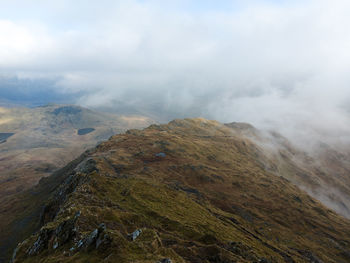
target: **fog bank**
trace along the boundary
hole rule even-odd
[[[19,94],[45,94],[42,86],[36,84],[36,80],[46,80],[50,85],[47,91],[56,96],[43,96],[52,102],[58,97],[62,103],[65,97],[79,105],[117,111],[137,112],[153,116],[161,121],[186,117],[204,117],[226,122],[239,121],[248,122],[260,128],[278,130],[291,138],[305,142],[311,138],[324,138],[341,142],[349,140],[350,124],[349,120],[350,76],[348,72],[350,61],[350,15],[350,2],[344,0],[270,1],[223,1],[219,2],[186,0],[176,1],[117,1],[103,0],[96,3],[81,1],[72,2],[53,0],[49,4],[44,1],[4,0],[0,14],[0,65],[2,80],[17,78],[31,85],[14,85]],[[8,90],[8,81],[0,81],[0,93],[3,99],[11,99]]]

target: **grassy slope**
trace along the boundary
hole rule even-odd
[[[67,197],[55,219],[43,227],[49,229],[57,229],[58,225],[74,215],[76,211],[82,211],[77,223],[78,235],[54,250],[50,241],[47,249],[35,256],[28,256],[26,252],[37,239],[37,235],[32,236],[20,245],[15,262],[102,262],[154,262],[167,256],[175,262],[257,262],[265,258],[273,262],[309,262],[316,257],[325,262],[349,262],[349,256],[346,250],[350,243],[350,222],[330,211],[286,180],[267,171],[261,161],[259,149],[248,140],[236,137],[231,129],[216,122],[199,119],[172,122],[168,125],[153,126],[143,131],[132,130],[126,134],[114,136],[108,141],[98,146],[91,155],[97,163],[98,170],[87,174],[77,174],[73,176],[88,178],[71,193]],[[112,243],[102,249],[76,252],[68,252],[83,236],[88,234],[102,222],[106,224],[108,233],[112,238]],[[136,229],[143,229],[141,236],[133,242],[127,239],[127,235]],[[156,157],[159,152],[165,153],[166,157]]]
[[[234,130],[237,135],[253,140],[262,154],[259,159],[269,170],[275,174],[280,175],[307,191],[310,195],[338,213],[350,219],[350,159],[349,148],[347,144],[339,145],[336,144],[328,145],[324,143],[316,144],[306,152],[294,147],[287,139],[276,133],[272,132],[262,132],[247,124],[236,123],[226,124]]]

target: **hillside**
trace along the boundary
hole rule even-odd
[[[64,168],[41,180],[38,186],[23,195],[21,200],[29,207],[36,203],[44,206],[40,213],[33,213],[29,219],[26,208],[21,212],[39,230],[19,244],[14,253],[12,262],[207,262],[350,262],[350,221],[330,210],[279,174],[278,162],[262,149],[256,142],[241,134],[243,128],[202,119],[174,120],[166,125],[153,125],[143,130],[130,130],[124,134],[116,135],[84,154]]]
[[[72,105],[48,105],[43,107],[27,108],[22,107],[0,108],[0,230],[2,234],[0,238],[0,262],[2,262],[8,246],[12,247],[18,242],[23,230],[27,233],[33,232],[31,214],[35,212],[28,208],[25,201],[20,201],[24,192],[36,184],[43,177],[47,176],[77,157],[87,149],[93,147],[99,142],[107,139],[112,135],[123,132],[129,128],[139,128],[148,126],[152,121],[148,118],[141,116],[129,116],[103,113]],[[20,218],[24,209],[31,212],[18,224],[15,237],[9,228],[15,219]]]
[[[227,124],[227,126],[233,129],[238,136],[248,139],[253,142],[260,151],[264,153],[259,159],[266,167],[270,172],[283,177],[289,180],[325,205],[342,215],[350,219],[350,158],[349,145],[346,143],[342,145],[328,144],[321,142],[313,147],[313,149],[306,152],[297,147],[293,146],[286,138],[275,132],[271,132],[261,131],[248,124],[236,123]]]

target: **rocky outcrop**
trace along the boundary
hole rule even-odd
[[[140,235],[142,232],[142,230],[140,229],[138,229],[133,232],[134,233],[129,234],[129,237],[131,241],[133,241],[137,239]]]
[[[37,255],[47,249],[56,249],[72,241],[76,237],[78,236],[76,224],[81,212],[77,211],[74,216],[59,220],[59,224],[54,227],[49,223],[55,220],[62,206],[71,194],[76,191],[76,188],[89,181],[89,177],[88,174],[96,170],[97,172],[96,163],[92,158],[88,158],[84,155],[77,159],[80,161],[71,164],[74,166],[66,170],[62,169],[62,173],[67,174],[65,179],[54,191],[51,198],[47,202],[42,211],[40,218],[40,225],[43,226],[37,233],[37,237],[33,244],[28,247],[25,254],[29,256]],[[15,262],[17,253],[21,244],[19,244],[13,254],[12,262]]]
[[[112,239],[106,231],[106,227],[104,223],[102,223],[95,229],[91,232],[80,239],[77,238],[83,235],[78,231],[77,222],[82,212],[78,211],[73,218],[69,218],[63,221],[56,227],[51,228],[47,227],[42,228],[37,235],[37,237],[33,244],[25,251],[25,256],[35,256],[48,249],[55,250],[67,244],[72,243],[73,245],[69,250],[71,255],[81,250],[88,252],[95,249],[101,249],[103,250],[109,247],[112,241]],[[21,248],[22,243],[18,246],[15,250],[11,262],[12,263],[16,262],[16,254]]]
[[[92,158],[87,158],[81,162],[74,170],[77,173],[81,173],[88,174],[94,171],[98,171],[97,167],[96,166],[96,161]]]
[[[70,241],[75,236],[77,231],[75,226],[78,219],[81,214],[79,210],[75,215],[74,218],[70,218],[60,223],[57,228],[42,228],[39,232],[38,237],[32,246],[26,251],[29,256],[35,255],[46,249],[48,249],[51,245],[53,249],[57,249],[58,247],[63,245]]]
[[[102,247],[106,246],[110,244],[112,240],[110,236],[105,232],[106,228],[105,224],[103,223],[102,223],[88,235],[82,239],[78,241],[77,245],[71,248],[70,250],[73,251],[80,250],[84,250],[89,251],[94,249],[98,249]]]
[[[92,158],[86,158],[78,164],[75,168],[63,183],[58,187],[50,201],[44,206],[41,216],[41,225],[45,224],[52,221],[56,216],[59,211],[60,207],[64,202],[69,194],[73,193],[79,185],[86,183],[89,179],[87,175],[92,172],[97,170],[96,165],[96,161]]]
[[[26,253],[30,256],[35,255],[48,248],[48,244],[50,239],[53,232],[53,230],[51,229],[45,229],[47,228],[40,230],[39,234],[37,239],[32,246],[28,249]]]
[[[78,211],[73,219],[71,219],[64,221],[56,228],[55,233],[55,238],[53,244],[53,249],[55,249],[67,243],[68,242],[76,235],[77,231],[76,227],[76,223],[81,213],[82,212]]]

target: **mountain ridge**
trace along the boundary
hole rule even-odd
[[[34,230],[33,219],[40,209],[26,200],[34,198],[33,202],[42,203],[35,196],[35,190],[30,189],[43,177],[48,176],[74,159],[87,149],[115,134],[123,132],[129,128],[141,128],[154,122],[150,119],[143,116],[112,114],[99,112],[74,105],[66,105],[50,104],[45,106],[30,108],[22,107],[0,108],[0,230],[2,234],[0,238],[0,262],[3,262],[8,250],[17,244],[22,235],[30,235]]]
[[[203,119],[174,120],[166,125],[153,125],[143,130],[128,130],[125,134],[115,135],[88,152],[59,173],[64,184],[53,187],[41,216],[41,227],[38,232],[19,244],[12,262],[132,262],[154,262],[168,260],[175,262],[348,262],[350,254],[348,247],[350,243],[350,225],[348,220],[338,215],[308,195],[282,176],[278,176],[262,161],[263,153],[252,141],[239,135],[227,125]],[[49,177],[42,180],[38,188],[53,180]]]

